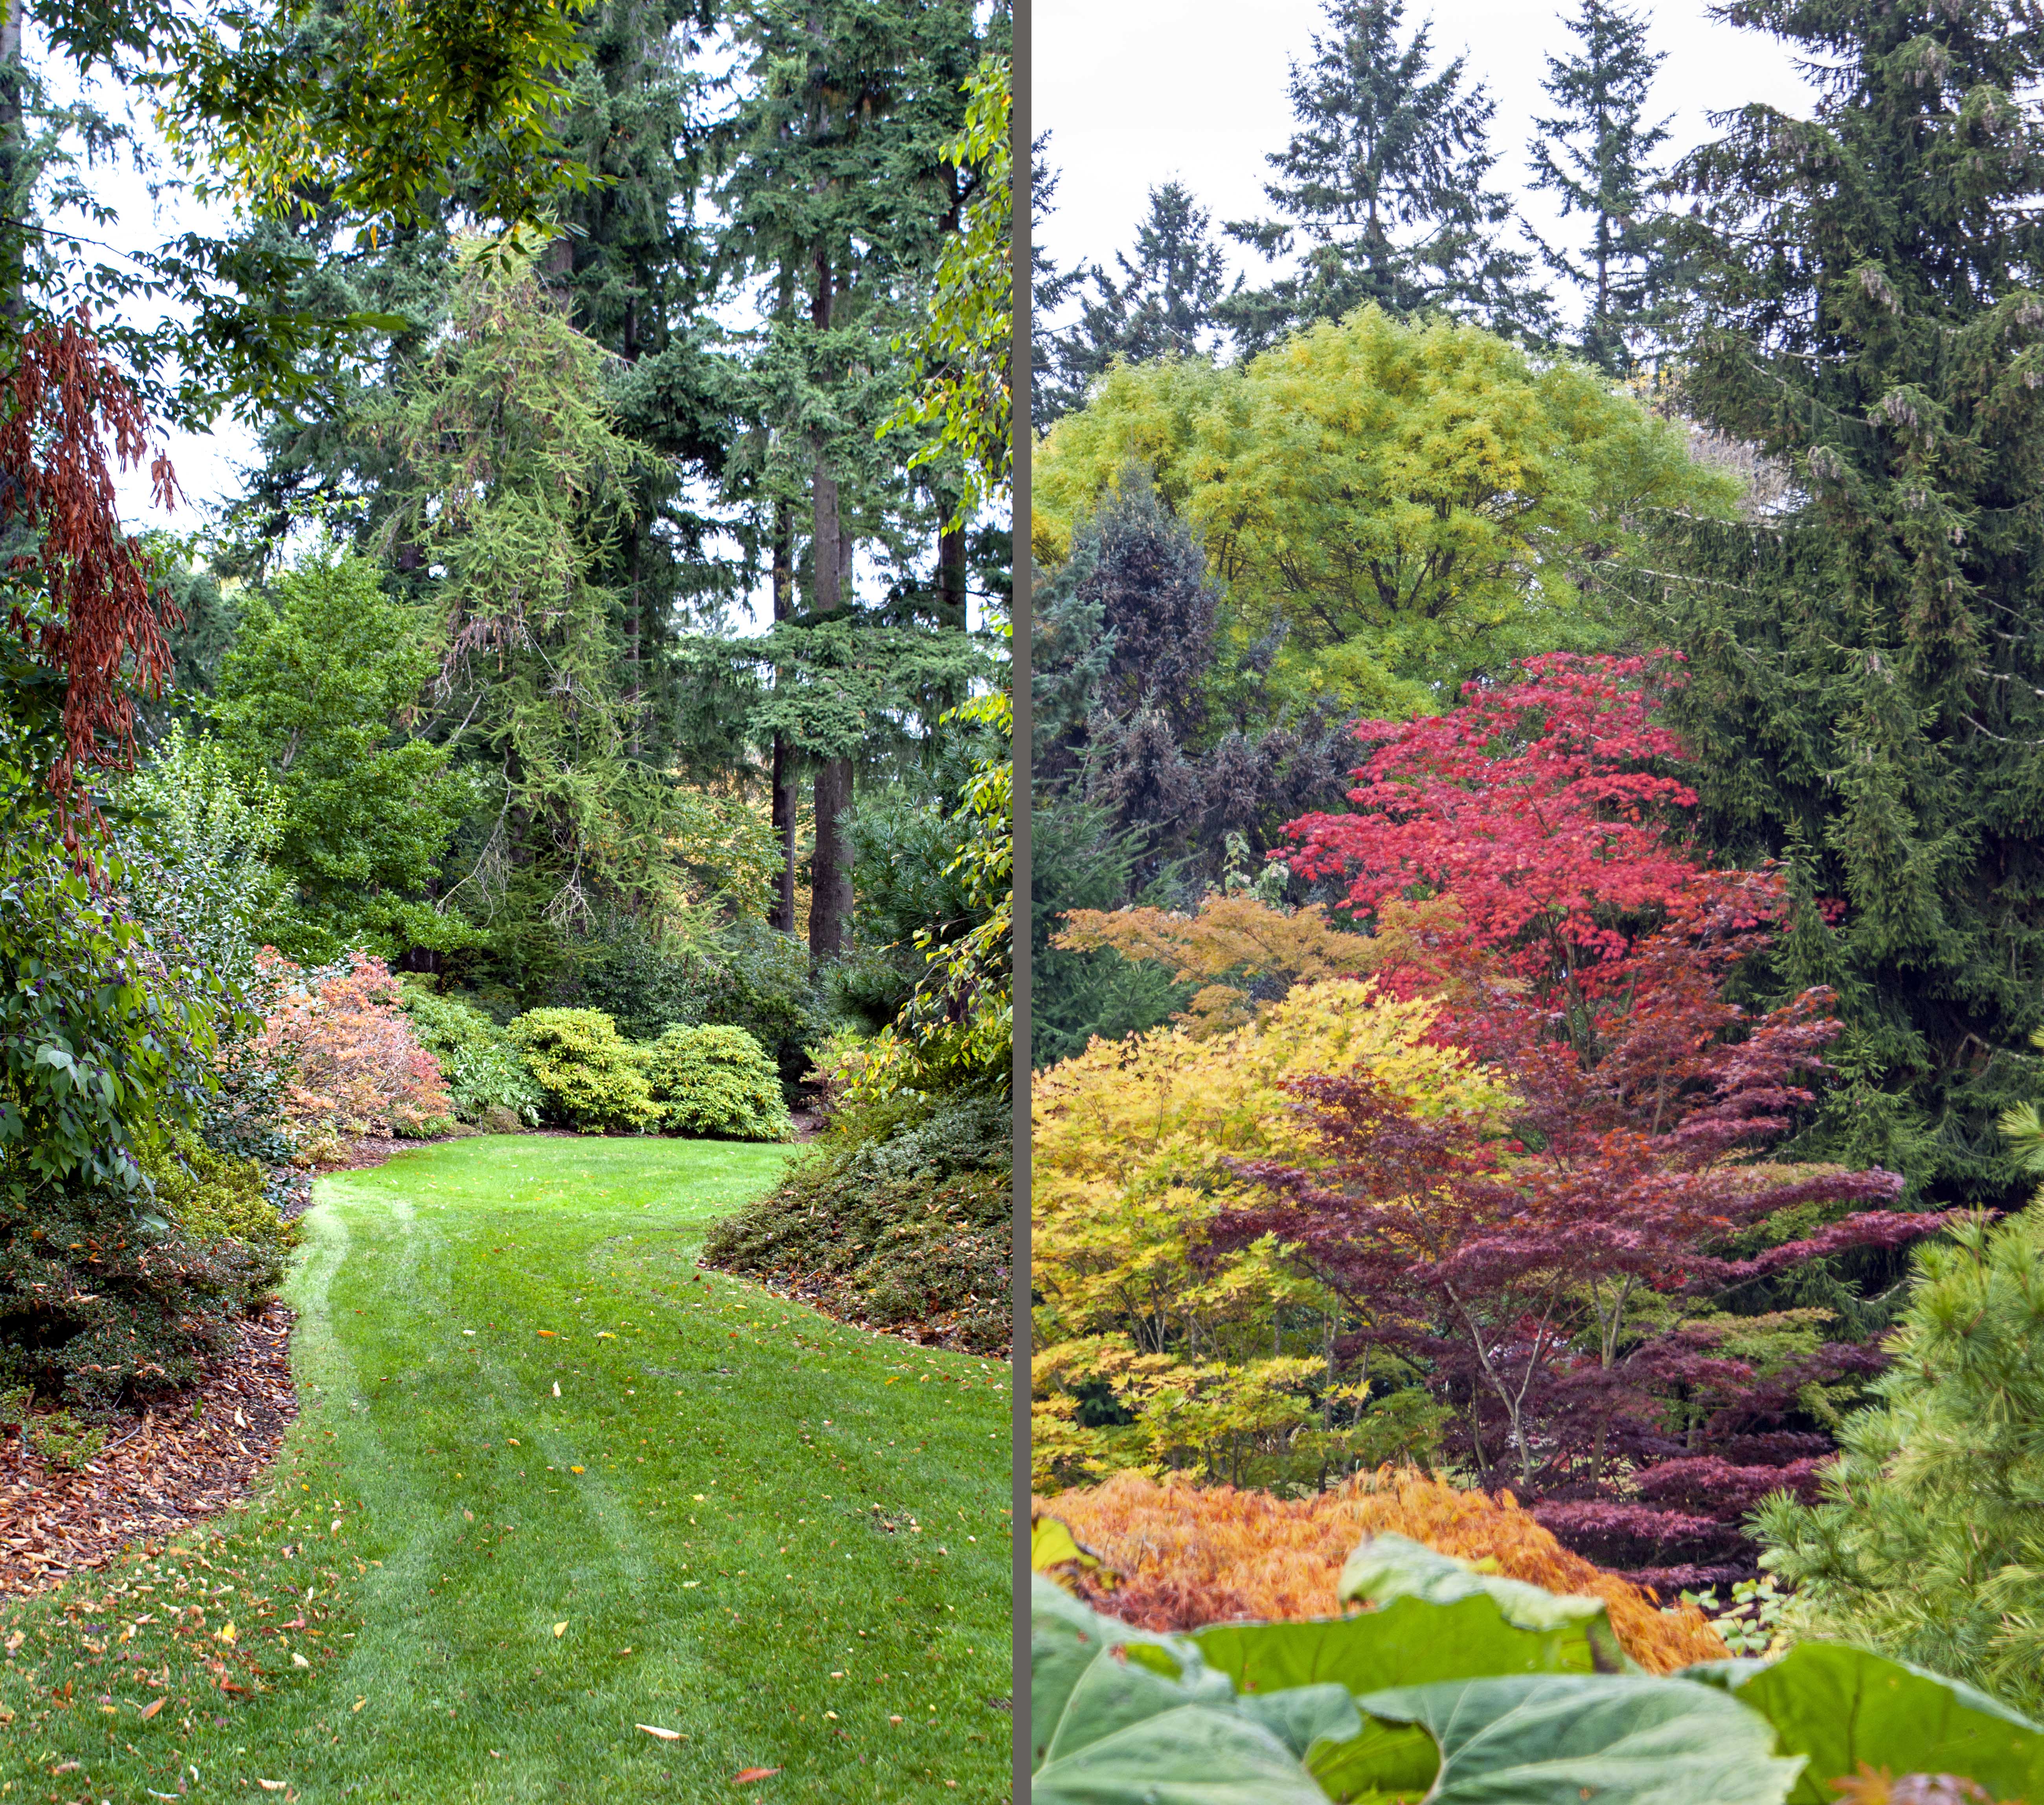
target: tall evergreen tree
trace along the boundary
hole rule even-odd
[[[1174,180],[1150,189],[1148,214],[1138,226],[1133,253],[1116,253],[1119,280],[1095,264],[1085,275],[1094,293],[1061,345],[1060,374],[1080,393],[1118,358],[1139,363],[1168,356],[1212,355],[1220,337],[1217,309],[1228,294],[1225,253],[1212,236],[1211,215],[1181,182]]]
[[[1935,1199],[2011,1201],[2017,1178],[1994,1127],[2000,1109],[2034,1094],[2024,1047],[2044,1006],[2044,559],[2038,527],[2044,512],[2044,136],[2036,102],[2044,40],[2024,0],[1754,0],[1740,16],[1786,42],[1817,75],[1823,97],[1809,119],[1753,105],[1676,172],[1697,204],[1680,241],[1702,296],[1685,395],[1702,419],[1790,467],[1795,483],[1780,511],[1738,527],[1689,525],[1682,534],[1696,580],[1671,585],[1655,634],[1669,634],[1690,661],[1678,721],[1700,761],[1701,831],[1733,860],[1786,859],[1808,907],[1776,955],[1782,984],[1835,985],[1850,1031],[1838,1061],[1850,1075],[1805,1141],[1806,1150],[1896,1166]]]
[[[935,268],[943,234],[955,230],[969,194],[968,176],[942,154],[965,121],[965,86],[984,42],[966,0],[870,6],[841,0],[770,0],[747,11],[738,25],[751,89],[729,127],[732,163],[720,190],[728,267],[761,286],[766,300],[769,379],[759,386],[762,437],[772,444],[770,492],[785,505],[797,502],[789,478],[799,470],[806,484],[807,555],[793,555],[811,620],[850,606],[856,546],[894,532],[912,509],[893,458],[875,452],[874,430],[894,409],[905,374],[884,354],[903,287]],[[810,952],[819,959],[842,951],[851,911],[852,859],[847,837],[854,770],[847,753],[827,751],[813,758],[815,841],[811,865]],[[939,546],[940,574],[927,613],[963,613],[963,537]],[[947,518],[951,512],[940,489],[929,498]]]
[[[1549,271],[1584,291],[1586,312],[1579,343],[1584,355],[1608,372],[1621,374],[1633,360],[1632,338],[1655,319],[1665,275],[1660,230],[1649,194],[1659,177],[1652,158],[1669,136],[1666,121],[1648,124],[1644,115],[1648,92],[1664,56],[1647,48],[1647,22],[1601,0],[1581,0],[1577,13],[1563,21],[1581,46],[1566,56],[1549,56],[1543,86],[1558,111],[1535,121],[1538,133],[1529,146],[1533,187],[1555,194],[1564,218],[1581,215],[1588,228],[1587,242],[1576,250],[1540,244]]]
[[[1403,43],[1404,0],[1325,0],[1328,33],[1314,34],[1310,61],[1291,66],[1290,93],[1298,128],[1285,149],[1267,158],[1277,175],[1264,189],[1277,219],[1229,223],[1228,232],[1274,262],[1298,250],[1297,272],[1227,301],[1220,314],[1247,352],[1263,348],[1297,327],[1343,315],[1372,300],[1400,316],[1439,309],[1512,334],[1545,331],[1550,317],[1547,297],[1530,286],[1531,257],[1505,246],[1500,235],[1512,213],[1508,197],[1487,186],[1496,159],[1489,136],[1496,104],[1481,83],[1470,83],[1463,56],[1434,68],[1430,21],[1423,21]]]

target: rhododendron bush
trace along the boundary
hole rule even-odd
[[[403,1003],[399,983],[380,958],[358,951],[332,966],[305,970],[265,949],[258,969],[277,989],[259,1043],[265,1053],[283,1063],[289,1073],[285,1110],[287,1118],[317,1141],[335,1132],[419,1136],[430,1134],[452,1121],[453,1102],[436,1059],[422,1047]]]

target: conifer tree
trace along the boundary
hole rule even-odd
[[[1755,0],[1739,16],[1785,41],[1816,72],[1823,97],[1809,119],[1752,105],[1677,171],[1697,206],[1677,240],[1700,294],[1685,401],[1700,418],[1788,467],[1794,480],[1779,509],[1734,525],[1686,521],[1677,538],[1690,578],[1669,585],[1648,630],[1686,652],[1691,674],[1674,717],[1700,766],[1700,831],[1731,862],[1785,858],[1805,908],[1773,956],[1781,992],[1823,981],[1837,991],[1849,1031],[1834,1059],[1854,1081],[1838,1089],[1798,1151],[1891,1166],[1940,1201],[2005,1202],[2015,1181],[1994,1119],[2030,1091],[2026,1039],[2044,1017],[2044,563],[2035,525],[2044,505],[2043,135],[2035,98],[2044,53],[2031,9],[2013,0]]]
[[[730,125],[732,162],[718,198],[729,224],[724,256],[732,273],[761,283],[766,295],[768,348],[761,424],[781,445],[776,493],[784,502],[806,501],[805,590],[810,618],[850,606],[855,546],[892,532],[905,499],[894,459],[875,452],[874,432],[897,404],[905,374],[885,359],[900,286],[934,270],[943,235],[955,229],[968,196],[966,175],[942,155],[965,121],[965,86],[984,46],[970,5],[853,6],[838,0],[770,0],[744,14],[739,29],[753,88]],[[815,759],[815,846],[811,869],[810,951],[819,959],[841,951],[851,911],[851,854],[846,835],[854,773],[849,755],[829,752]],[[951,594],[962,616],[962,570],[952,583],[939,578],[936,613]],[[789,492],[793,469],[802,470],[807,495]],[[962,566],[962,537],[939,551]]]
[[[1547,297],[1528,286],[1531,258],[1506,247],[1500,235],[1511,213],[1508,196],[1488,186],[1496,159],[1489,136],[1496,104],[1481,83],[1470,83],[1462,56],[1433,67],[1431,21],[1422,21],[1403,42],[1404,0],[1327,0],[1327,33],[1313,35],[1311,60],[1292,65],[1291,96],[1298,126],[1286,148],[1267,158],[1276,175],[1264,190],[1278,218],[1228,224],[1228,233],[1274,261],[1297,249],[1302,259],[1297,272],[1226,301],[1221,314],[1247,352],[1261,349],[1299,326],[1342,316],[1372,300],[1399,316],[1441,309],[1509,333],[1544,331],[1550,315]]]
[[[1135,363],[1169,356],[1211,355],[1216,348],[1217,308],[1228,294],[1225,254],[1212,237],[1211,215],[1181,183],[1174,179],[1150,190],[1148,213],[1138,227],[1133,253],[1116,253],[1120,281],[1096,265],[1085,273],[1094,292],[1062,348],[1060,374],[1080,392],[1118,357]]]
[[[1564,58],[1549,55],[1543,88],[1558,110],[1554,116],[1535,121],[1539,132],[1529,146],[1533,187],[1555,194],[1565,218],[1580,214],[1589,228],[1587,242],[1574,251],[1540,244],[1549,271],[1585,291],[1587,307],[1579,344],[1585,356],[1612,374],[1622,374],[1633,359],[1629,338],[1654,318],[1664,275],[1658,225],[1652,216],[1650,191],[1659,177],[1651,159],[1669,135],[1666,121],[1649,124],[1644,117],[1647,93],[1664,56],[1648,50],[1646,21],[1602,0],[1581,0],[1576,16],[1564,21],[1581,46]]]

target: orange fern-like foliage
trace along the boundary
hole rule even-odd
[[[1180,1630],[1232,1619],[1293,1620],[1340,1615],[1336,1584],[1347,1557],[1366,1535],[1395,1532],[1454,1557],[1494,1561],[1498,1573],[1560,1593],[1595,1596],[1606,1601],[1614,1631],[1624,1649],[1647,1671],[1662,1674],[1696,1661],[1727,1658],[1727,1648],[1695,1606],[1662,1610],[1641,1588],[1566,1550],[1510,1496],[1460,1490],[1410,1469],[1385,1469],[1355,1477],[1336,1489],[1295,1500],[1225,1486],[1203,1488],[1121,1473],[1096,1487],[1073,1489],[1036,1502],[1036,1508],[1061,1520],[1114,1577],[1105,1588],[1082,1570],[1077,1586],[1097,1608],[1147,1630]]]

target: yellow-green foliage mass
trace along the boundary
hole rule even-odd
[[[1685,433],[1591,368],[1563,359],[1538,363],[1512,342],[1469,325],[1399,323],[1372,306],[1316,327],[1241,365],[1182,359],[1111,371],[1085,408],[1058,422],[1035,455],[1034,536],[1039,557],[1055,562],[1102,494],[1141,467],[1167,505],[1193,524],[1230,597],[1228,629],[1244,647],[1282,619],[1288,630],[1276,674],[1282,687],[1389,716],[1432,711],[1473,671],[1562,645],[1592,650],[1604,637],[1601,586],[1653,515],[1668,509],[1723,515],[1737,501],[1736,480],[1691,459]]]
[[[1201,1468],[1210,1477],[1265,1481],[1385,1457],[1428,1438],[1435,1411],[1412,1391],[1366,1405],[1370,1374],[1340,1368],[1331,1350],[1344,1319],[1339,1300],[1281,1268],[1271,1242],[1203,1261],[1201,1224],[1246,1192],[1226,1162],[1275,1157],[1310,1166],[1315,1155],[1286,1080],[1365,1069],[1421,1112],[1497,1116],[1510,1100],[1500,1079],[1466,1051],[1427,1039],[1439,1001],[1393,997],[1370,981],[1331,979],[1300,985],[1251,1023],[1208,1039],[1180,1025],[1092,1047],[1037,1078],[1032,1112],[1032,1282],[1037,1294],[1033,1443],[1038,1484],[1070,1484],[1112,1470]]]

